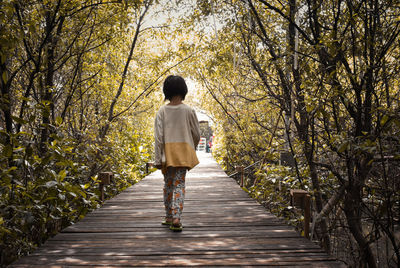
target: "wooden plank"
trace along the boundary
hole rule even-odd
[[[272,265],[276,266],[285,265],[312,265],[312,262],[333,262],[332,260],[323,256],[313,255],[315,256],[280,256],[264,254],[223,254],[221,253],[217,255],[186,255],[187,258],[183,259],[181,256],[173,255],[167,255],[160,259],[160,256],[132,256],[126,255],[118,256],[100,255],[102,256],[81,255],[80,258],[76,258],[69,256],[63,256],[63,258],[57,259],[47,256],[41,256],[35,264],[50,265],[64,264],[71,265],[107,265],[111,263],[114,265],[121,265],[144,266],[148,265],[163,266],[177,266],[182,265],[186,266],[203,265],[223,265],[229,263],[231,265]]]
[[[164,213],[162,197],[163,180],[160,172],[155,172],[111,200],[107,200],[101,208],[88,214],[83,220],[67,228],[49,240],[29,256],[23,257],[10,267],[118,267],[151,266],[156,267],[167,266],[240,267],[244,266],[281,267],[346,267],[343,263],[337,261],[326,253],[317,245],[302,237],[293,229],[269,213],[243,191],[233,179],[229,178],[208,154],[201,153],[201,164],[188,174],[186,182],[186,195],[182,221],[185,227],[182,233],[173,233],[166,227],[161,225]]]
[[[247,250],[243,249],[239,250],[231,249],[233,250],[215,250],[211,251],[207,250],[185,251],[181,251],[177,250],[172,252],[156,251],[135,250],[133,251],[129,249],[123,248],[118,248],[118,251],[112,251],[112,249],[106,248],[94,248],[87,247],[83,248],[75,249],[70,249],[67,251],[63,251],[60,249],[51,248],[53,249],[42,249],[42,248],[31,254],[31,256],[38,255],[42,256],[45,255],[89,255],[103,254],[107,253],[109,255],[147,255],[151,256],[156,255],[168,255],[172,254],[177,255],[198,255],[207,254],[211,255],[226,254],[232,253],[233,254],[241,253],[242,254],[257,254],[261,253],[279,255],[291,255],[295,256],[299,255],[305,255],[309,256],[316,255],[322,255],[326,256],[326,253],[322,250],[318,248],[316,249],[291,249],[275,250],[255,249]]]

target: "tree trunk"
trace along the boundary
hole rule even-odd
[[[310,175],[314,193],[316,209],[319,214],[323,208],[323,203],[317,168],[314,163],[314,145],[313,134],[310,138],[309,131],[313,129],[314,120],[311,120],[312,115],[308,113],[306,108],[303,89],[301,88],[302,78],[299,71],[296,47],[296,37],[297,33],[294,23],[296,20],[297,5],[295,0],[289,0],[290,10],[290,18],[291,22],[289,24],[289,47],[291,56],[290,59],[290,64],[292,68],[294,91],[296,92],[296,96],[292,96],[297,99],[297,111],[300,116],[300,122],[296,125],[299,136],[303,142],[303,152],[306,158],[307,163],[310,170]],[[323,220],[319,223],[322,234],[322,244],[326,251],[330,252],[330,240],[328,230],[328,225],[326,220]],[[291,110],[295,108],[292,103],[287,104],[291,106]],[[288,101],[293,102],[290,98]]]
[[[360,260],[366,260],[370,268],[373,268],[377,267],[375,258],[370,246],[363,233],[362,227],[361,216],[361,206],[362,202],[360,193],[362,189],[360,183],[356,177],[353,182],[354,183],[350,183],[347,189],[344,202],[344,210],[349,228],[360,249]]]
[[[1,93],[0,106],[3,113],[6,132],[7,133],[5,141],[6,146],[10,146],[12,148],[8,148],[9,155],[7,156],[8,162],[8,167],[12,166],[13,158],[13,146],[11,137],[10,137],[13,133],[13,127],[12,108],[12,104],[10,96],[11,93],[10,90],[11,85],[8,80],[8,73],[7,66],[6,62],[1,62],[0,67]]]
[[[60,0],[53,15],[51,11],[46,11],[46,31],[48,39],[48,43],[46,51],[47,66],[47,70],[45,74],[44,88],[43,90],[44,92],[42,98],[43,103],[42,118],[42,125],[41,136],[39,145],[40,153],[42,154],[46,152],[46,147],[45,143],[48,142],[50,133],[50,125],[51,121],[54,121],[54,107],[53,98],[55,67],[55,61],[56,59],[55,50],[58,43],[59,36],[62,30],[64,19],[62,15],[56,23],[56,19],[58,11],[60,7]],[[56,25],[57,24],[57,29],[55,33],[53,32]]]

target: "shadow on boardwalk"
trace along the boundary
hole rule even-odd
[[[164,214],[162,195],[163,180],[160,172],[155,172],[113,199],[106,201],[103,207],[89,214],[81,221],[67,228],[49,240],[32,254],[17,261],[12,267],[61,267],[88,266],[119,267],[142,266],[235,266],[334,267],[346,267],[341,263],[336,261],[325,253],[320,247],[302,237],[298,233],[269,213],[260,205],[249,197],[233,180],[226,175],[209,154],[199,153],[201,164],[188,173],[183,218],[184,229],[182,233],[174,233],[160,224]]]

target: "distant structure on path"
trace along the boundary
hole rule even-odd
[[[203,113],[199,112],[197,112],[197,116],[199,121],[201,137],[199,145],[197,148],[198,151],[212,152],[211,151],[213,143],[213,132],[211,126],[211,122],[212,122],[211,118],[207,115]]]

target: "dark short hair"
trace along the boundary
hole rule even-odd
[[[170,100],[175,96],[181,96],[184,101],[186,95],[188,91],[187,86],[185,81],[181,76],[171,75],[165,79],[163,86],[163,92],[166,100]]]

